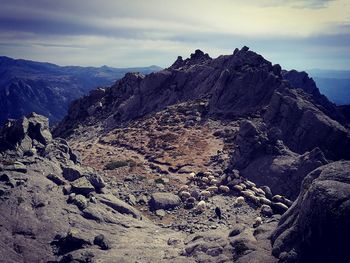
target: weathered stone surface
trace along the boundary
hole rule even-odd
[[[272,237],[273,245],[273,254],[278,257],[283,258],[282,262],[348,262],[350,258],[347,244],[349,243],[350,232],[350,205],[349,201],[350,193],[350,162],[346,161],[339,161],[320,167],[309,174],[303,181],[301,192],[291,208],[283,215]]]
[[[235,140],[236,144],[231,160],[232,167],[240,169],[240,174],[250,179],[259,185],[266,185],[275,193],[281,193],[291,199],[295,199],[298,195],[301,183],[304,177],[311,171],[320,166],[328,163],[322,151],[318,148],[300,155],[287,148],[281,140],[276,140],[272,134],[266,131],[266,125],[263,123],[254,123],[250,121],[242,121],[240,128],[239,133]]]
[[[128,214],[133,216],[134,218],[139,219],[142,217],[139,211],[128,204],[119,199],[118,198],[111,194],[104,194],[99,196],[99,201],[104,204],[110,207],[116,211],[122,214]]]
[[[106,186],[106,185],[102,177],[99,175],[95,173],[87,173],[83,175],[87,178],[87,179],[94,187],[96,191],[99,191]]]
[[[97,235],[94,239],[94,244],[99,246],[102,250],[108,250],[110,247],[110,243],[107,239],[103,234],[101,234]]]
[[[78,166],[67,166],[69,167],[63,166],[62,169],[63,173],[63,177],[67,180],[71,182],[76,180],[82,177],[83,176],[83,172],[81,168]]]
[[[149,200],[150,208],[153,210],[163,209],[166,210],[172,209],[180,205],[181,204],[181,200],[178,195],[173,194],[171,193],[167,193],[160,192],[152,194],[150,201]]]
[[[64,179],[65,178],[63,178],[56,174],[51,173],[47,175],[47,178],[53,182],[58,185],[64,185],[66,183]]]
[[[71,183],[72,189],[71,191],[75,193],[84,195],[86,196],[95,191],[95,189],[89,181],[84,177],[82,177],[76,180]]]

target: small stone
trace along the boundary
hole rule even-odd
[[[76,205],[80,210],[84,210],[88,205],[88,201],[87,200],[84,196],[79,194],[79,195],[74,196],[72,199],[72,203]]]
[[[140,204],[146,204],[148,201],[147,197],[145,195],[141,195],[137,200],[137,203]]]
[[[62,167],[63,174],[62,172],[62,174],[65,179],[71,182],[76,180],[82,177],[83,175],[81,169],[77,166],[73,166],[69,167]]]
[[[273,215],[273,211],[271,207],[268,205],[264,205],[266,204],[262,205],[261,209],[261,213],[263,216],[270,217]]]
[[[130,194],[128,196],[128,203],[133,206],[136,205],[136,197],[134,195]]]
[[[273,202],[271,206],[274,212],[279,213],[277,214],[281,214],[285,213],[288,209],[288,207],[284,204],[280,202],[275,203]]]
[[[229,234],[229,237],[237,236],[238,235],[245,229],[243,225],[237,224],[233,226]]]
[[[99,175],[95,173],[87,173],[89,174],[85,174],[85,176],[87,179],[92,185],[95,189],[97,191],[99,191],[106,186],[104,181],[102,177]]]
[[[257,217],[255,220],[254,224],[253,225],[254,229],[255,228],[261,225],[262,223],[262,218],[261,217]]]
[[[101,234],[97,235],[94,239],[94,244],[98,246],[103,250],[107,250],[111,247],[110,246],[109,242],[103,234]]]
[[[155,213],[158,217],[163,218],[166,214],[165,210],[161,209],[157,209],[159,210],[155,210],[157,211]]]
[[[78,179],[71,183],[72,189],[72,191],[78,194],[80,194],[85,195],[85,196],[90,194],[90,193],[95,191],[95,189],[92,185],[87,179],[88,178],[83,177],[79,179]]]
[[[237,197],[234,203],[235,206],[238,207],[244,205],[245,201],[245,198],[242,196],[238,196],[240,197]]]
[[[57,185],[64,185],[65,183],[64,179],[59,176],[55,174],[54,174],[51,173],[47,175],[47,178],[53,182]]]

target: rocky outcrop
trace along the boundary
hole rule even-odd
[[[101,110],[93,116],[89,116],[85,113],[90,106],[87,98],[72,104],[71,112],[58,127],[54,134],[65,135],[64,130],[77,128],[77,123],[94,124],[102,122],[107,129],[112,128],[131,120],[163,109],[167,106],[181,102],[203,98],[210,98],[209,112],[211,116],[230,118],[255,113],[268,103],[274,89],[286,86],[280,77],[280,70],[261,56],[244,48],[231,55],[221,56],[212,60],[208,55],[197,49],[189,59],[183,60],[179,58],[170,68],[144,76],[137,74],[128,74],[113,86],[106,90],[106,95],[100,100],[103,106]]]
[[[303,154],[297,154],[284,145],[283,141],[276,138],[274,129],[267,130],[265,124],[258,121],[254,122],[250,121],[242,121],[240,127],[239,131],[235,139],[235,147],[230,161],[232,168],[239,169],[241,174],[254,182],[258,185],[268,185],[275,194],[281,194],[285,195],[289,198],[294,199],[298,196],[300,189],[301,182],[308,173],[318,167],[328,163],[322,151],[318,147],[312,150]]]
[[[10,151],[14,151],[22,156],[25,154],[31,154],[30,152],[37,148],[41,150],[52,141],[52,136],[49,130],[48,118],[33,113],[28,116],[18,120],[9,120],[4,126],[0,132],[0,150],[4,151],[8,150]]]
[[[350,223],[349,219],[350,213],[350,162],[346,161],[339,161],[321,167],[313,171],[304,179],[301,191],[297,199],[292,206],[282,217],[277,228],[272,236],[273,248],[273,254],[279,258],[281,262],[348,262],[350,259],[350,254],[348,248],[350,232]]]
[[[263,117],[265,122],[269,128],[274,130],[274,135],[285,143],[289,148],[295,152],[300,153],[311,150],[315,147],[319,147],[329,159],[337,160],[344,158],[350,158],[350,153],[349,149],[350,141],[350,137],[349,130],[334,119],[324,113],[303,93],[297,90],[288,89],[281,92],[275,92],[271,100]]]
[[[198,49],[186,60],[179,58],[170,68],[144,76],[140,74],[128,74],[114,85],[98,95],[93,94],[73,103],[68,115],[55,131],[55,135],[68,136],[81,124],[89,126],[98,124],[109,130],[151,113],[158,112],[168,106],[182,102],[200,99],[207,99],[208,103],[205,117],[226,120],[233,120],[238,118],[257,117],[262,118],[267,130],[273,130],[277,139],[282,140],[287,147],[294,152],[301,154],[319,147],[328,159],[337,160],[343,158],[350,158],[349,146],[350,142],[349,130],[343,126],[345,118],[341,112],[320,93],[312,79],[305,73],[293,71],[288,72],[282,71],[280,65],[273,65],[268,61],[246,47],[236,51],[231,55],[224,55],[213,59]]]
[[[41,115],[32,114],[20,120],[8,122],[0,131],[0,142],[1,146],[0,155],[0,230],[1,234],[0,247],[1,262],[7,263],[20,262],[116,262],[136,261],[141,258],[150,262],[166,262],[164,251],[176,256],[179,261],[185,257],[180,255],[182,246],[169,247],[167,243],[169,238],[178,239],[183,239],[182,234],[158,227],[148,220],[142,218],[140,211],[121,200],[114,195],[116,189],[109,186],[104,180],[102,175],[97,173],[93,169],[81,165],[77,157],[70,148],[66,141],[59,139],[53,139],[48,129],[48,120]],[[153,238],[156,232],[158,237]]]

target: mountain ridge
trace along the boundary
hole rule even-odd
[[[49,129],[48,119],[34,113],[17,120],[9,120],[0,130],[0,202],[2,223],[0,229],[6,238],[0,240],[0,254],[17,262],[35,262],[45,259],[52,263],[95,262],[175,262],[302,263],[316,260],[322,263],[334,262],[347,263],[350,257],[346,246],[349,242],[350,190],[350,150],[349,107],[338,107],[321,95],[312,79],[304,72],[285,72],[279,64],[274,65],[246,46],[228,55],[213,58],[198,49],[186,59],[179,57],[170,68],[151,74],[129,73],[110,87],[96,89],[71,104],[68,116],[53,129],[54,137]]]
[[[110,85],[130,71],[142,71],[146,73],[152,72],[160,69],[154,66],[143,68],[128,68],[94,67],[66,66],[62,67],[51,63],[31,61],[20,59],[15,60],[11,58],[2,56],[0,59],[0,105],[1,112],[0,117],[0,123],[4,123],[7,118],[18,118],[34,111],[49,117],[52,123],[56,123],[65,116],[70,102],[84,95],[90,90],[100,86]]]

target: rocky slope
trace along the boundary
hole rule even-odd
[[[232,55],[221,56],[215,59],[198,50],[184,61],[180,56],[170,68],[145,76],[141,74],[128,74],[113,86],[107,89],[96,90],[89,96],[74,102],[71,106],[68,115],[54,132],[61,137],[79,133],[79,127],[90,127],[92,134],[113,134],[114,130],[125,126],[129,121],[150,118],[154,112],[167,112],[167,108],[182,102],[196,105],[196,112],[185,112],[187,124],[187,128],[197,122],[199,126],[212,121],[217,121],[219,126],[229,123],[236,128],[229,130],[230,143],[225,146],[230,159],[228,166],[232,169],[238,169],[245,177],[256,180],[260,185],[268,185],[277,193],[285,193],[291,198],[295,198],[298,194],[301,181],[307,173],[330,160],[350,159],[350,135],[345,116],[319,92],[313,81],[304,73],[282,71],[280,65],[273,65],[261,56],[244,47],[240,50],[236,49]],[[167,118],[178,119],[176,115]]]
[[[157,67],[133,68],[113,68],[104,66],[99,68],[89,67],[81,67],[73,66],[61,67],[53,64],[23,60],[17,59],[17,60],[6,57],[0,57],[0,124],[2,125],[7,118],[19,118],[33,111],[44,115],[48,117],[52,123],[56,123],[66,115],[68,107],[72,100],[79,98],[86,94],[91,90],[99,86],[106,86],[111,85],[118,79],[122,78],[125,73],[132,71],[140,71],[146,74],[160,69]]]
[[[0,132],[1,172],[0,206],[3,212],[0,229],[5,239],[0,240],[0,254],[9,262],[247,262],[309,262],[316,258],[320,262],[348,262],[350,258],[345,246],[348,242],[348,225],[346,220],[349,216],[348,161],[332,161],[349,157],[349,132],[343,114],[318,92],[304,73],[293,73],[287,78],[279,65],[272,65],[261,56],[244,47],[233,54],[213,59],[199,50],[184,60],[180,57],[170,68],[149,75],[129,74],[109,88],[95,90],[85,97],[73,103],[66,118],[55,130],[56,139],[52,139],[46,119],[35,114],[21,120],[8,122]]]

